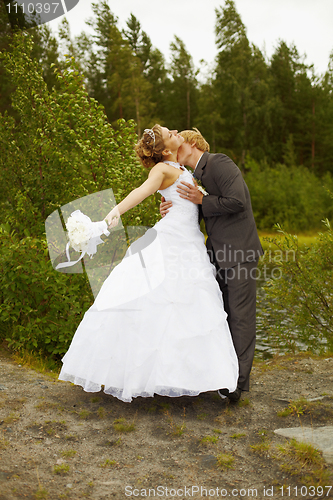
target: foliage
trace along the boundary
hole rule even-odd
[[[2,228],[0,234],[1,255],[0,260],[1,277],[0,314],[2,336],[7,338],[10,346],[17,350],[27,349],[58,357],[66,351],[75,329],[92,299],[85,278],[79,275],[69,276],[54,271],[48,259],[44,231],[44,223],[49,214],[64,204],[91,193],[112,187],[117,201],[121,200],[137,185],[141,184],[147,175],[135,158],[133,147],[136,137],[133,122],[127,123],[121,120],[115,130],[109,123],[101,105],[89,97],[84,86],[84,80],[73,58],[67,59],[65,71],[56,68],[57,89],[49,90],[43,78],[43,71],[36,60],[31,57],[33,46],[32,38],[25,33],[13,34],[11,50],[0,55],[15,91],[12,95],[12,105],[20,119],[16,121],[6,113],[0,116],[0,204],[2,215]],[[155,199],[152,197],[122,217],[124,225],[152,225],[156,219],[157,209]]]
[[[197,114],[196,104],[197,92],[197,82],[192,57],[187,51],[184,42],[175,35],[175,40],[170,44],[171,56],[171,75],[172,81],[169,87],[170,109],[167,116],[169,128],[182,130],[191,128],[191,123],[196,123],[194,118]]]
[[[20,239],[14,234],[10,234],[0,227],[0,326],[1,337],[7,339],[9,347],[19,351],[24,349],[52,356],[59,360],[68,348],[74,332],[82,318],[82,314],[91,303],[92,298],[90,294],[88,284],[84,275],[78,274],[69,275],[55,272],[48,258],[47,244],[44,240],[30,237]]]
[[[44,230],[44,221],[52,211],[76,198],[111,187],[118,202],[134,187],[142,182],[145,176],[134,154],[133,147],[136,137],[134,130],[134,123],[119,122],[118,129],[114,130],[108,122],[102,106],[88,96],[83,83],[83,77],[79,72],[75,62],[72,58],[66,61],[66,69],[62,72],[56,68],[59,89],[49,92],[44,82],[38,62],[29,57],[33,46],[31,38],[25,35],[19,34],[14,37],[13,51],[2,55],[6,69],[10,74],[16,90],[12,97],[13,107],[20,113],[21,121],[17,124],[8,116],[0,116],[0,148],[3,153],[1,159],[0,179],[3,192],[3,209],[6,214],[6,222],[22,236],[27,229],[30,234],[41,235]],[[149,214],[149,208],[153,208],[155,201],[149,200],[144,204],[139,206],[124,217],[124,224],[129,225],[139,224],[148,225],[155,220],[156,210]]]
[[[163,54],[153,46],[148,34],[143,31],[139,20],[132,13],[126,23],[126,28],[121,30],[117,19],[106,0],[92,4],[93,16],[86,22],[91,29],[73,38],[70,33],[68,21],[62,20],[57,39],[47,26],[31,28],[36,44],[32,55],[43,67],[43,77],[49,88],[57,88],[58,82],[49,65],[54,62],[60,69],[64,69],[66,54],[75,57],[77,69],[84,74],[89,96],[95,98],[104,107],[107,117],[115,127],[118,119],[135,120],[137,133],[157,122],[175,129],[198,127],[211,145],[212,152],[223,151],[242,167],[248,154],[258,161],[265,161],[271,165],[282,163],[302,165],[321,175],[333,169],[332,125],[333,121],[333,53],[330,58],[325,75],[316,75],[313,66],[306,63],[304,55],[300,54],[294,44],[289,45],[283,40],[277,41],[275,51],[270,59],[248,39],[246,28],[236,8],[235,0],[225,0],[223,7],[216,9],[215,31],[218,54],[215,61],[207,66],[199,81],[197,77],[199,70],[194,67],[192,58],[176,33],[170,45],[171,62],[167,63]],[[11,51],[8,42],[17,26],[9,24],[4,5],[0,3],[0,50]],[[11,86],[0,61],[0,111],[7,109],[14,116],[10,103]],[[24,26],[24,18],[17,25]]]
[[[324,487],[330,485],[330,472],[322,455],[322,452],[315,448],[312,444],[304,442],[299,442],[294,438],[282,445],[277,446],[277,453],[275,457],[280,461],[280,468],[284,471],[294,476],[298,476],[302,483],[309,487],[309,492],[312,496],[316,491],[322,495],[324,491]]]
[[[268,240],[279,249],[280,258],[276,259],[274,264],[281,272],[279,278],[270,279],[265,287],[268,303],[273,312],[274,326],[269,326],[269,334],[278,346],[287,347],[294,352],[303,348],[320,353],[333,351],[333,235],[330,223],[325,220],[326,231],[318,234],[318,242],[310,247],[300,248],[297,237],[287,233],[277,226],[283,238],[274,237]]]
[[[333,215],[332,200],[329,193],[333,188],[333,179],[329,172],[321,179],[305,167],[292,165],[288,166],[281,164],[271,167],[263,163],[259,164],[248,156],[245,162],[245,179],[250,191],[253,210],[258,229],[265,230],[271,230],[277,222],[288,231],[304,231],[318,228],[319,221],[325,218],[332,219]]]
[[[43,222],[51,212],[76,198],[111,187],[118,202],[145,179],[146,175],[134,156],[133,149],[137,131],[156,122],[175,128],[198,126],[210,142],[212,152],[223,151],[240,164],[251,193],[255,216],[259,229],[269,229],[278,221],[288,232],[317,228],[318,221],[324,218],[333,219],[332,204],[326,189],[332,190],[333,154],[332,138],[333,108],[333,52],[326,74],[318,78],[295,48],[280,40],[270,61],[248,40],[245,27],[232,0],[216,11],[216,38],[219,55],[202,83],[198,82],[196,69],[182,41],[176,35],[171,47],[172,63],[168,66],[162,53],[153,47],[147,33],[142,30],[139,21],[132,14],[122,32],[106,0],[93,4],[94,18],[88,21],[94,35],[82,34],[72,40],[66,20],[61,24],[59,44],[47,26],[17,33],[17,27],[26,28],[25,19],[8,20],[3,3],[0,3],[0,203],[3,224],[0,236],[2,285],[0,299],[1,332],[16,349],[28,348],[58,356],[64,352],[80,318],[91,299],[82,276],[66,276],[55,273],[47,261]],[[301,271],[280,263],[286,278],[270,289],[280,297],[275,303],[284,307],[285,300],[290,300],[288,314],[295,322],[299,313],[301,336],[309,332],[313,343],[318,329],[320,337],[330,344],[330,333],[316,323],[323,318],[320,299],[314,292],[314,282],[325,291],[330,280],[328,252],[323,251],[331,233],[329,228],[315,249],[296,250]],[[151,197],[123,217],[123,225],[152,225],[158,216],[157,197]],[[318,316],[304,313],[306,301],[301,292],[301,286],[308,291]],[[64,338],[56,338],[56,330],[41,332],[52,323],[64,325]],[[287,328],[286,342],[295,345],[291,330]],[[291,236],[287,234],[285,245],[297,245]],[[29,297],[18,290],[33,289]],[[36,268],[36,255],[42,256]],[[287,288],[292,281],[292,294]],[[28,334],[25,345],[23,331]],[[280,295],[276,292],[283,282]]]

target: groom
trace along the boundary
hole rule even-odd
[[[239,401],[242,391],[249,391],[249,378],[254,355],[256,331],[256,270],[259,258],[263,253],[257,231],[252,209],[249,191],[240,171],[234,162],[224,154],[209,154],[209,145],[198,130],[194,129],[181,132],[184,142],[178,150],[178,162],[193,169],[195,178],[201,182],[208,194],[204,195],[197,187],[185,182],[177,189],[181,196],[200,206],[200,216],[204,219],[208,237],[206,243],[208,254],[217,271],[216,278],[223,295],[224,307],[228,317],[228,322],[239,363],[239,376],[237,389],[231,393],[223,387],[218,392],[222,398],[227,397],[234,402]],[[173,203],[162,200],[160,211],[163,217]]]

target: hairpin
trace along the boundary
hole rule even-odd
[[[144,132],[145,133],[149,135],[153,140],[154,141],[153,146],[154,148],[155,144],[155,134],[153,130],[151,129],[145,129]]]

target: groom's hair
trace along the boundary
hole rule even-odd
[[[209,152],[210,148],[210,147],[208,143],[204,138],[201,133],[197,128],[193,128],[193,130],[185,130],[179,133],[184,139],[184,141],[191,144],[195,143],[196,147],[200,150],[204,152],[206,151]]]

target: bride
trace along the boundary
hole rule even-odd
[[[198,220],[198,206],[177,193],[178,183],[182,181],[194,184],[191,174],[177,162],[177,152],[184,140],[177,132],[156,124],[152,129],[146,129],[135,148],[137,155],[144,166],[150,169],[148,179],[117,205],[105,218],[110,227],[116,226],[120,216],[157,191],[173,203],[169,213],[141,238],[132,244],[121,263],[116,266],[104,283],[94,303],[85,314],[64,357],[59,379],[82,386],[85,391],[98,393],[104,385],[104,392],[129,403],[136,396],[151,397],[155,394],[174,397],[227,388],[232,392],[237,388],[238,362],[232,341],[223,305],[222,295],[215,279],[215,269],[209,260]]]

